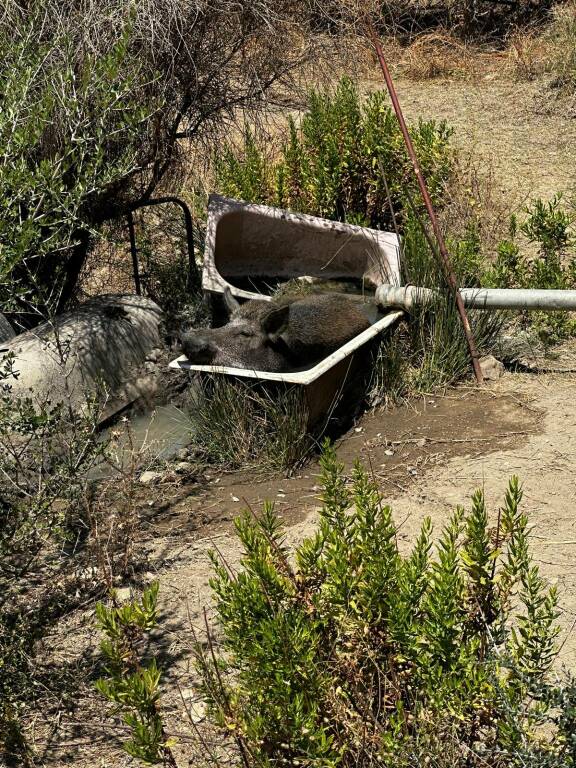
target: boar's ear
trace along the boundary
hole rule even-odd
[[[226,307],[230,314],[232,314],[239,309],[240,305],[238,301],[234,297],[229,287],[227,285],[224,291],[224,299]]]
[[[289,306],[271,307],[261,318],[260,322],[262,331],[269,336],[276,337],[285,330],[288,324],[289,312]]]

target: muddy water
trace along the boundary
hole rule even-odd
[[[117,421],[102,432],[102,441],[110,441],[107,452],[109,460],[98,463],[89,473],[90,479],[97,480],[114,475],[118,469],[129,469],[132,461],[144,469],[159,461],[165,461],[172,458],[183,448],[190,444],[194,436],[195,427],[191,416],[170,403],[144,412],[133,409],[126,412]]]
[[[189,414],[182,411],[172,404],[157,406],[153,411],[142,413],[133,412],[128,418],[133,446],[137,451],[149,453],[151,458],[165,460],[171,458],[181,449],[185,447],[191,442],[194,432],[194,424]]]

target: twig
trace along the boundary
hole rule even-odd
[[[494,439],[531,434],[529,431],[513,431],[511,432],[492,435],[491,437],[483,438],[478,437],[468,438],[436,439],[425,437],[402,440],[390,441],[383,441],[381,445],[397,445],[418,444],[423,440],[427,443],[449,444],[458,443],[492,442]]]

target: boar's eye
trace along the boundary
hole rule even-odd
[[[251,331],[247,330],[242,330],[239,335],[245,337],[252,337],[253,335],[253,333]]]

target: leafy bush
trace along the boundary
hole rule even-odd
[[[141,209],[134,214],[135,233],[143,292],[162,308],[165,324],[168,329],[175,330],[187,325],[194,326],[208,319],[208,306],[197,284],[199,275],[194,273],[190,276],[190,256],[185,223],[182,210],[173,203]],[[196,225],[193,229],[193,242],[194,256],[203,250],[204,242],[198,240],[200,227]]]
[[[280,521],[269,504],[258,520],[247,513],[235,522],[244,551],[241,568],[234,572],[213,553],[214,575],[212,580],[221,642],[217,655],[213,638],[207,652],[197,643],[197,659],[205,696],[216,722],[235,738],[246,766],[414,766],[564,766],[575,765],[574,721],[575,681],[551,684],[550,671],[557,654],[557,595],[555,587],[548,588],[531,558],[528,543],[528,520],[520,508],[522,492],[517,479],[511,479],[495,530],[491,530],[483,493],[475,492],[469,512],[459,507],[445,526],[434,548],[431,521],[426,519],[411,553],[401,554],[391,511],[368,474],[357,462],[349,486],[333,449],[327,446],[322,460],[322,506],[318,531],[289,557]]]
[[[147,666],[141,658],[141,645],[145,634],[157,625],[157,598],[159,584],[155,582],[143,592],[141,600],[119,606],[113,593],[114,606],[108,607],[101,603],[96,604],[96,613],[99,625],[105,636],[101,643],[101,650],[106,659],[107,677],[98,679],[96,686],[100,693],[123,711],[124,722],[131,728],[133,737],[124,744],[126,752],[148,764],[162,762],[164,766],[176,767],[159,710],[159,687],[160,673],[153,658]]]
[[[505,288],[576,289],[576,238],[575,227],[576,219],[565,204],[561,195],[557,195],[548,202],[538,199],[526,210],[527,217],[518,228],[516,216],[511,219],[510,236],[499,244],[497,256],[492,267],[485,269],[481,279],[483,285]],[[576,333],[576,321],[570,313],[562,312],[551,313],[539,312],[526,313],[524,322],[533,326],[545,343],[553,343]],[[537,248],[536,258],[530,258],[523,253],[518,242],[518,229],[523,236]]]
[[[361,102],[357,86],[348,78],[343,78],[333,93],[311,90],[306,111],[299,126],[289,118],[286,139],[281,148],[279,159],[271,157],[264,140],[247,128],[240,149],[228,144],[215,155],[216,184],[219,190],[228,195],[249,201],[269,204],[332,219],[384,229],[393,229],[393,223],[386,184],[396,217],[402,222],[405,217],[407,193],[417,199],[417,186],[395,115],[387,105],[385,92],[374,92]],[[452,156],[449,141],[452,132],[444,122],[421,121],[410,131],[433,198],[438,202],[452,166]]]
[[[242,6],[227,0],[214,7],[197,0],[154,0],[144,3],[122,0],[67,4],[65,14],[59,0],[5,0],[0,19],[0,92],[3,106],[0,112],[0,203],[3,213],[0,225],[0,301],[19,313],[28,325],[72,302],[92,241],[104,222],[120,217],[139,203],[148,200],[161,182],[173,181],[179,165],[179,138],[188,138],[193,144],[222,131],[235,108],[252,112],[263,104],[265,93],[291,90],[285,78],[297,62],[304,62],[315,43],[306,26],[310,10],[306,2],[262,2]],[[298,47],[278,45],[277,35],[284,39],[300,34]]]
[[[48,41],[38,39],[37,27],[43,14],[38,3],[32,3],[29,17],[15,27],[0,23],[0,46],[4,54],[0,68],[0,90],[2,97],[0,116],[0,144],[4,160],[0,174],[0,200],[3,212],[0,224],[0,303],[6,308],[17,309],[24,300],[31,313],[57,307],[68,276],[66,272],[89,232],[94,208],[101,202],[101,194],[138,170],[138,155],[144,127],[157,107],[143,96],[144,85],[139,69],[126,68],[127,46],[132,28],[130,17],[125,19],[118,37],[105,56],[87,50],[79,71],[72,41],[64,32]]]

